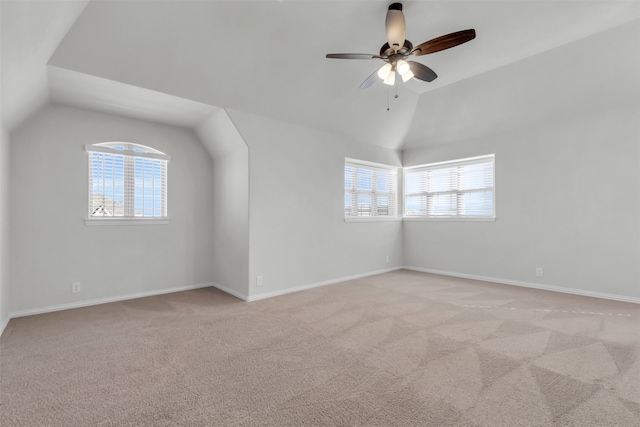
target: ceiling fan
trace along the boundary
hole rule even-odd
[[[387,42],[381,47],[379,55],[370,54],[350,53],[327,54],[325,58],[346,59],[382,59],[385,63],[380,69],[373,73],[360,85],[361,90],[367,88],[375,82],[377,77],[383,80],[385,84],[394,85],[397,71],[404,83],[413,77],[417,79],[430,82],[438,76],[432,69],[418,62],[412,61],[407,61],[407,57],[425,55],[454,47],[474,39],[476,35],[474,29],[463,30],[438,37],[422,43],[415,47],[410,41],[405,39],[406,26],[401,3],[393,3],[388,8],[385,25],[387,37]]]

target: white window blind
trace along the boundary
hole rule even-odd
[[[494,163],[494,155],[479,157],[426,165],[405,169],[404,176],[404,216],[409,218],[414,217],[441,218],[495,218]]]
[[[367,217],[372,218],[395,218],[397,214],[397,169],[380,165],[376,166],[354,160],[347,159],[345,163],[344,176],[344,212],[345,218]]]
[[[89,218],[119,217],[124,219],[151,218],[167,218],[167,164],[170,157],[163,153],[150,147],[139,144],[116,142],[88,145],[84,148],[88,151],[89,171]]]

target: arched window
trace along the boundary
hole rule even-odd
[[[84,146],[88,153],[89,171],[89,200],[88,213],[89,219],[167,219],[167,164],[170,157],[155,149],[143,145],[125,142],[106,142]]]

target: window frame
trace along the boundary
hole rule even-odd
[[[343,201],[343,213],[345,222],[361,222],[384,221],[401,221],[399,205],[398,176],[399,167],[396,167],[372,162],[349,158],[345,158],[343,172],[343,187],[345,198],[350,192],[352,199],[352,205],[351,212],[357,212],[357,195],[368,195],[372,197],[371,209],[372,215],[366,216],[353,215],[348,217],[344,208],[344,198]],[[357,169],[370,171],[374,173],[388,173],[390,179],[389,188],[393,191],[377,191],[376,184],[375,174],[372,180],[372,190],[362,190],[357,188]],[[391,215],[378,215],[377,202],[377,196],[382,194],[389,197],[394,210]],[[350,190],[345,187],[346,169],[348,167],[354,168],[352,178],[352,186]]]
[[[403,168],[403,214],[402,216],[404,221],[495,221],[496,217],[496,207],[495,154],[478,156],[419,165]],[[492,212],[490,215],[462,215],[458,214],[454,215],[407,215],[407,197],[413,195],[429,195],[430,191],[423,191],[411,193],[407,193],[407,174],[424,171],[430,171],[454,167],[460,168],[466,166],[485,162],[491,159],[492,169],[492,186],[470,190],[466,190],[458,188],[450,191],[431,192],[431,193],[452,194],[456,194],[456,211],[460,212],[460,205],[459,200],[461,195],[472,192],[491,190],[492,194],[492,198],[491,202]]]
[[[171,156],[151,147],[135,143],[117,141],[119,142],[104,142],[84,145],[84,149],[88,154],[87,162],[88,168],[87,174],[88,182],[87,216],[84,221],[86,225],[137,225],[168,224],[170,220],[168,213],[168,166]],[[161,201],[163,212],[163,216],[135,216],[135,178],[128,180],[124,178],[122,183],[124,196],[123,204],[124,216],[107,216],[93,215],[94,208],[92,204],[93,199],[92,190],[92,152],[111,154],[115,156],[123,156],[123,174],[126,176],[134,173],[136,159],[152,159],[165,161],[162,165],[162,173],[163,187],[161,195]],[[123,149],[113,147],[123,147]]]

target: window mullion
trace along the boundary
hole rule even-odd
[[[116,164],[116,156],[113,156],[113,160],[111,164],[111,211],[113,216],[117,216],[115,214],[115,190],[116,186],[115,186]]]
[[[161,161],[161,171],[162,175],[161,182],[162,186],[161,191],[161,196],[162,216],[165,217],[167,216],[167,200],[168,196],[167,181],[168,167],[166,161]]]
[[[107,156],[105,155],[102,160],[101,170],[102,180],[102,192],[101,194],[102,198],[102,202],[101,204],[106,211],[106,176],[105,170],[106,172],[106,160]],[[110,158],[113,155],[109,155]]]
[[[463,181],[464,167],[460,166],[456,168],[455,198],[456,202],[456,215],[458,216],[463,215],[464,209],[464,200],[461,191],[461,184]]]
[[[351,205],[351,215],[354,216],[358,216],[358,212],[357,191],[356,192],[357,185],[356,181],[357,177],[357,168],[353,167],[351,169],[352,176],[351,179],[352,185],[351,192],[352,196]]]
[[[125,204],[125,217],[135,217],[135,185],[134,164],[134,158],[130,156],[125,156],[124,180]]]
[[[373,171],[372,176],[372,182],[370,194],[371,194],[371,207],[372,213],[371,211],[371,216],[377,216],[378,211],[377,202],[377,192],[376,192],[377,174],[378,172]]]
[[[155,184],[156,178],[155,180],[156,171],[156,167],[155,160],[152,164],[152,216],[155,216]]]
[[[90,218],[93,213],[93,201],[94,175],[95,171],[94,166],[94,157],[93,153],[89,153],[88,160],[89,158],[88,170],[89,168],[89,177],[88,200],[88,215]]]

